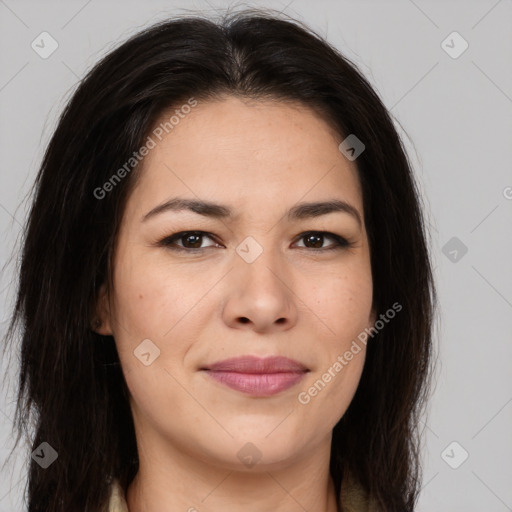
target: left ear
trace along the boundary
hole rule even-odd
[[[111,314],[107,289],[106,285],[105,283],[101,285],[96,304],[96,315],[92,322],[91,329],[95,332],[102,335],[112,335],[111,322]]]

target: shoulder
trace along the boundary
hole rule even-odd
[[[341,494],[340,496],[342,508],[342,512],[378,512],[376,504],[369,498],[367,493],[361,485],[356,480],[351,477],[350,472],[345,472],[341,487]]]

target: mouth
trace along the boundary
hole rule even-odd
[[[265,397],[274,395],[292,387],[302,380],[309,369],[297,361],[282,356],[261,358],[250,356],[244,356],[223,360],[199,369],[216,381],[234,390],[254,396]]]

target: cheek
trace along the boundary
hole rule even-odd
[[[168,389],[170,376],[164,372],[166,368],[174,374],[182,372],[183,361],[187,352],[198,337],[201,329],[211,312],[212,303],[202,299],[208,290],[215,283],[204,282],[196,286],[190,286],[195,277],[189,272],[179,272],[162,263],[133,258],[129,260],[120,259],[117,265],[114,284],[115,295],[113,316],[114,320],[114,338],[123,367],[132,372],[133,389],[162,386]],[[146,369],[136,355],[148,352],[158,355]],[[141,346],[147,347],[143,353]]]
[[[326,273],[316,279],[309,292],[310,301],[314,306],[314,313],[321,320],[319,333],[323,332],[315,339],[321,346],[323,357],[299,399],[299,403],[309,402],[305,407],[310,407],[311,411],[324,417],[330,429],[336,424],[346,411],[357,389],[365,362],[366,346],[358,337],[371,325],[372,287],[370,267],[362,264],[330,273]]]
[[[158,430],[164,430],[172,426],[180,426],[182,422],[175,422],[176,415],[184,414],[190,418],[195,412],[190,406],[189,396],[185,396],[183,389],[178,385],[173,377],[173,372],[166,371],[156,360],[151,366],[145,367],[141,365],[127,364],[126,360],[122,362],[123,371],[130,396],[131,409],[136,422],[139,426],[149,422]]]
[[[328,328],[329,337],[333,336],[337,343],[349,341],[368,326],[371,314],[372,302],[372,281],[370,271],[364,267],[357,270],[353,268],[337,272],[325,273],[316,279],[313,284],[309,281],[304,283],[302,295],[311,298],[304,302],[312,305],[317,316],[323,321],[324,327]]]
[[[345,414],[357,390],[364,365],[365,357],[365,346],[349,361],[343,360],[344,350],[338,350],[329,357],[324,366],[319,369],[297,396],[297,406],[300,412],[305,415],[305,422],[312,428],[317,431],[317,435],[321,437],[330,432]],[[337,359],[340,355],[342,363]]]
[[[142,258],[127,258],[117,261],[114,283],[115,297],[114,315],[118,333],[123,336],[128,332],[133,339],[156,338],[161,338],[174,324],[181,317],[186,306],[186,299],[180,291],[180,283],[170,275],[169,271],[148,263],[143,263]]]
[[[360,352],[352,356],[352,360],[343,362],[343,368],[332,380],[330,384],[332,387],[331,392],[326,395],[326,401],[324,405],[325,409],[332,412],[332,416],[331,425],[334,426],[345,413],[349,406],[357,390],[364,365],[366,349],[363,344]]]

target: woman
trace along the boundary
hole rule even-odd
[[[418,447],[418,415],[427,395],[430,372],[431,334],[435,295],[419,197],[404,149],[383,104],[356,67],[307,27],[269,11],[246,11],[227,15],[218,23],[196,16],[169,20],[141,32],[103,58],[83,80],[64,111],[48,147],[36,183],[35,196],[25,232],[17,302],[9,333],[21,332],[21,366],[17,416],[19,433],[35,413],[28,487],[28,507],[31,512],[205,510],[413,511],[421,483]]]

